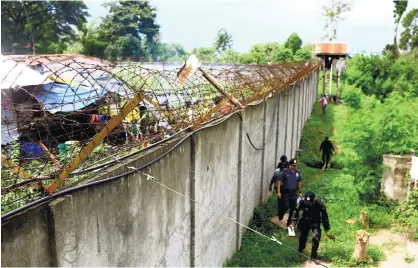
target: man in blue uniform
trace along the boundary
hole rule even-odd
[[[298,208],[293,215],[293,219],[292,226],[296,226],[296,223],[298,223],[298,228],[300,231],[299,243],[299,247],[298,251],[301,252],[305,249],[308,235],[310,230],[312,230],[312,244],[311,257],[315,262],[318,257],[317,252],[321,235],[321,230],[320,226],[322,222],[326,234],[330,228],[328,216],[324,203],[319,199],[315,198],[315,194],[310,191],[305,194],[304,199],[300,201],[299,207]],[[302,217],[299,219],[300,210],[302,213]]]
[[[298,195],[302,194],[302,176],[300,172],[297,168],[298,161],[294,159],[290,159],[289,163],[289,167],[282,172],[278,174],[277,169],[273,177],[274,181],[278,180],[277,184],[278,210],[278,216],[279,220],[282,220],[287,210],[289,209],[289,216],[287,222],[287,226],[291,225],[291,221],[293,213],[296,208]]]

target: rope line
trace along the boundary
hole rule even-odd
[[[131,169],[145,176],[147,181],[152,181],[164,188],[186,199],[188,199],[202,207],[216,214],[225,218],[230,221],[239,225],[267,239],[285,247],[310,260],[316,264],[327,268],[329,267],[321,263],[317,260],[313,259],[308,256],[289,246],[285,244],[273,236],[270,237],[252,228],[233,219],[220,212],[217,211],[201,203],[196,200],[181,193],[169,187],[158,181],[155,177],[136,168],[132,166],[127,166],[127,168]]]

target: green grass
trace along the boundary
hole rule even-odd
[[[319,169],[308,167],[305,163],[314,160],[321,161],[319,146],[325,136],[329,136],[331,140],[338,149],[339,154],[353,154],[354,152],[348,148],[338,148],[338,134],[343,126],[343,122],[339,122],[339,118],[346,114],[346,106],[329,104],[326,117],[321,115],[321,109],[319,104],[315,104],[312,114],[312,118],[306,124],[303,133],[301,144],[302,151],[299,168],[304,178],[303,192],[311,190],[326,204],[331,226],[330,233],[337,237],[334,241],[322,235],[319,251],[319,255],[323,257],[323,260],[335,266],[364,266],[371,265],[376,266],[378,262],[385,258],[383,251],[377,246],[371,245],[368,252],[373,261],[358,263],[352,259],[355,243],[355,237],[356,231],[362,229],[358,223],[351,225],[345,222],[349,219],[358,218],[362,210],[369,212],[370,226],[367,230],[371,234],[375,229],[389,227],[393,218],[393,208],[389,205],[382,205],[365,203],[360,200],[354,184],[356,179],[346,171],[349,167],[341,166],[337,169],[333,168],[323,171]],[[300,266],[306,259],[279,245],[247,230],[243,240],[241,249],[225,262],[225,266]],[[297,250],[297,239],[287,237],[287,230],[280,230],[275,226],[271,227],[270,217],[274,215],[277,200],[273,195],[261,206],[255,209],[255,213],[251,226],[256,226],[258,230],[270,236],[273,234],[282,241]],[[305,254],[310,255],[310,248],[307,248]]]

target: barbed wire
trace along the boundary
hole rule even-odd
[[[229,68],[214,68],[205,70],[230,96],[223,94],[198,70],[190,74],[186,79],[178,74],[185,69],[155,70],[144,68],[135,63],[114,65],[110,63],[96,60],[82,62],[72,57],[30,56],[19,62],[2,57],[1,102],[2,168],[1,174],[2,204],[2,213],[15,209],[49,193],[57,178],[64,178],[57,183],[59,190],[92,176],[94,172],[80,172],[94,166],[98,166],[116,157],[120,157],[136,152],[164,139],[167,139],[187,128],[195,128],[208,121],[231,113],[239,108],[230,101],[233,97],[243,105],[262,100],[271,92],[283,90],[315,68],[303,62],[295,62],[276,65],[236,65]],[[125,110],[130,112],[122,115],[123,120],[111,129],[111,120],[117,122],[118,114]],[[137,97],[139,101],[128,110],[130,104]],[[74,167],[74,159],[81,159],[79,164]],[[96,138],[102,134],[99,144],[95,144]],[[92,148],[91,152],[85,153],[85,147]]]

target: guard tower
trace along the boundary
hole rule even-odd
[[[333,95],[332,94],[332,76],[333,72],[336,72],[338,77],[337,82],[337,92],[335,100],[336,102],[340,97],[340,73],[346,71],[346,60],[348,53],[347,44],[343,43],[337,43],[331,42],[329,43],[320,43],[316,44],[316,56],[321,59],[322,78],[323,84],[323,94],[327,93],[326,92],[326,74],[327,70],[330,70],[329,96]]]

